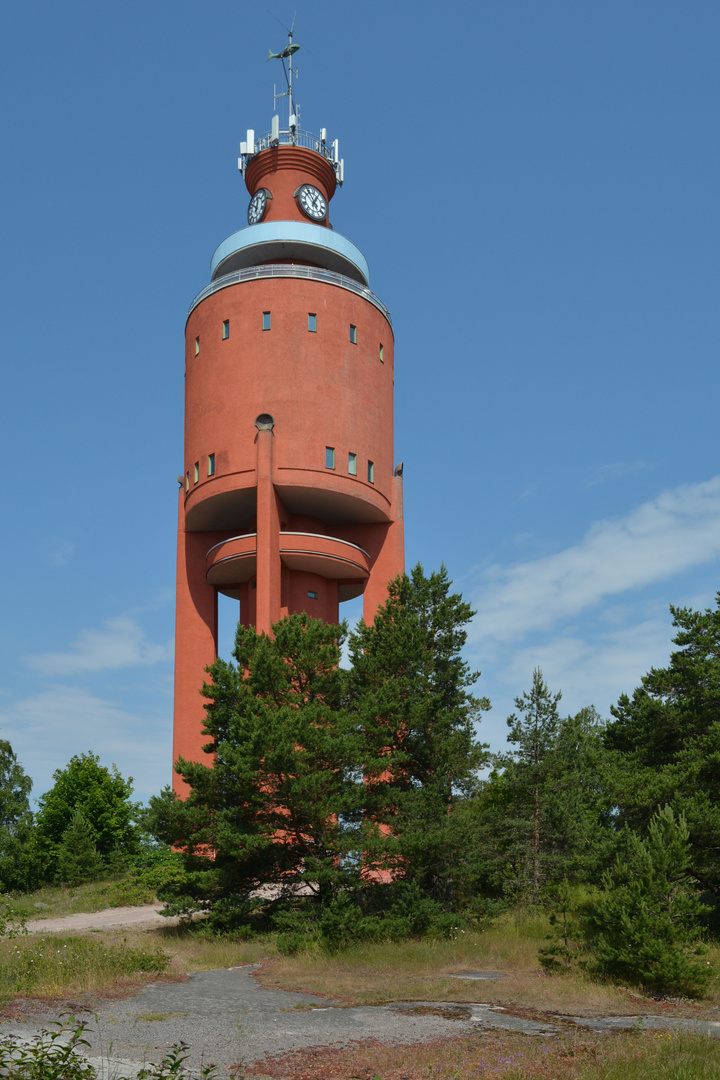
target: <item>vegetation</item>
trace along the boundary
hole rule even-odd
[[[475,1035],[408,1045],[362,1044],[347,1048],[316,1048],[274,1056],[245,1071],[247,1077],[261,1077],[265,1080],[287,1080],[291,1077],[316,1080],[417,1080],[475,1080],[479,1076],[486,1080],[664,1080],[719,1080],[720,1068],[717,1040],[710,1036],[653,1032],[605,1035],[582,1033],[563,1034],[552,1041],[530,1037],[483,1031]]]
[[[90,1045],[84,1035],[88,1025],[69,1016],[66,1022],[53,1025],[54,1029],[26,1041],[12,1035],[0,1036],[0,1074],[19,1080],[97,1080],[97,1073],[82,1054]],[[218,1074],[212,1065],[191,1076],[183,1067],[188,1057],[186,1045],[181,1043],[169,1050],[159,1064],[144,1066],[134,1074],[137,1080],[210,1080]],[[129,1080],[122,1076],[112,1067],[113,1080]]]
[[[674,641],[680,648],[672,654],[668,668],[650,670],[632,696],[622,695],[617,706],[611,710],[615,719],[606,728],[605,741],[613,766],[612,786],[619,813],[618,822],[642,833],[655,812],[666,803],[685,818],[689,832],[691,858],[689,872],[701,888],[720,900],[720,592],[715,608],[701,612],[671,606],[674,624],[679,629]]]
[[[0,970],[0,996],[6,999],[15,995],[55,997],[61,987],[63,992],[88,992],[100,985],[105,986],[112,985],[123,978],[165,973],[171,960],[161,948],[131,947],[125,941],[113,946],[82,937],[60,937],[50,936],[39,940],[33,937],[16,940],[11,948],[5,947]]]
[[[171,913],[207,912],[212,928],[247,933],[276,927],[288,952],[300,947],[306,937],[336,949],[357,938],[396,938],[419,933],[449,934],[462,918],[461,906],[474,892],[466,867],[463,811],[479,786],[477,771],[487,758],[473,725],[485,703],[469,693],[475,678],[460,656],[472,611],[451,589],[445,571],[426,577],[420,567],[393,583],[372,627],[362,624],[349,643],[354,668],[348,673],[339,666],[344,627],[325,625],[300,613],[275,624],[272,638],[239,626],[233,664],[218,660],[209,670],[214,680],[206,686],[209,766],[180,760],[176,767],[193,790],[184,803],[165,795],[152,803],[157,835],[186,852],[186,873],[182,882],[160,891]]]
[[[667,806],[658,811],[650,823],[647,838],[628,831],[624,832],[617,862],[603,876],[601,894],[586,917],[586,937],[593,956],[591,967],[599,974],[625,982],[636,982],[652,990],[685,995],[698,995],[716,973],[707,958],[707,948],[701,944],[702,927],[698,917],[710,910],[701,901],[691,883],[689,872],[691,859],[688,830],[684,816],[676,819],[671,807]]]
[[[84,858],[92,861],[92,869],[88,866],[89,877],[99,875],[102,864],[117,870],[119,864],[136,854],[140,848],[139,807],[131,801],[133,779],[125,780],[114,765],[110,769],[100,764],[99,758],[90,752],[72,758],[65,769],[58,769],[54,774],[55,785],[40,798],[35,823],[36,842],[46,868],[56,881],[63,881],[61,868],[77,874]],[[76,881],[89,879],[81,877]]]
[[[32,880],[35,867],[35,856],[33,840],[33,821],[29,803],[29,795],[33,784],[18,762],[9,742],[0,739],[0,892],[27,888]]]
[[[73,758],[41,799],[34,821],[28,805],[30,783],[7,742],[0,742],[0,882],[12,907],[28,916],[164,899],[167,913],[204,917],[194,940],[257,943],[276,958],[321,966],[333,958],[418,940],[431,950],[469,940],[510,913],[528,909],[544,928],[532,947],[555,988],[615,983],[659,994],[714,994],[720,903],[720,603],[717,610],[672,609],[678,634],[668,668],[650,670],[632,695],[622,695],[608,724],[589,705],[573,716],[561,716],[559,691],[550,689],[538,669],[509,719],[509,750],[491,759],[477,735],[477,722],[490,703],[474,694],[477,677],[462,658],[472,610],[452,589],[445,570],[427,576],[420,567],[394,581],[371,626],[361,624],[347,639],[350,669],[339,666],[347,631],[298,614],[280,621],[267,636],[239,626],[232,662],[215,662],[205,689],[208,763],[177,761],[176,768],[191,788],[184,802],[165,789],[145,812],[131,801],[133,783],[89,753]],[[61,888],[33,894],[40,872]]]

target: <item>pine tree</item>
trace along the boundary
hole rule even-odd
[[[572,882],[595,880],[613,853],[612,804],[608,793],[606,755],[602,742],[603,721],[591,706],[561,720],[556,707],[561,695],[550,693],[539,669],[534,673],[532,690],[515,700],[519,713],[509,717],[510,737],[517,749],[495,757],[495,766],[477,801],[475,817],[481,877],[484,887],[497,895],[536,903],[547,886],[559,887],[565,877]]]
[[[512,801],[508,807],[513,822],[516,869],[520,895],[528,895],[533,902],[537,902],[543,878],[543,857],[549,847],[544,797],[548,768],[548,755],[554,749],[560,725],[560,719],[557,707],[562,693],[551,694],[539,668],[534,670],[531,690],[514,699],[518,712],[508,718],[508,742],[515,745],[515,750],[496,758],[497,764],[505,768],[507,776],[503,785],[506,805],[509,797]]]
[[[673,642],[679,646],[664,669],[651,669],[631,698],[623,694],[612,711],[615,719],[606,728],[605,741],[614,762],[613,782],[619,822],[639,831],[646,828],[654,813],[665,804],[671,805],[677,815],[683,813],[688,825],[691,848],[691,874],[702,887],[720,897],[720,592],[716,608],[699,611],[671,606],[674,627],[680,628]]]
[[[449,907],[458,900],[453,894],[467,861],[469,836],[457,813],[478,788],[478,771],[488,760],[487,747],[477,740],[476,724],[490,703],[470,692],[481,673],[472,671],[461,656],[473,611],[452,588],[445,568],[426,576],[421,565],[390,583],[387,602],[377,610],[372,627],[361,622],[350,640],[352,705],[363,733],[365,864],[379,873],[390,872],[395,880],[415,883],[422,893]]]
[[[699,899],[696,886],[689,876],[691,856],[687,824],[682,814],[677,819],[669,805],[654,814],[645,839],[628,829],[624,832],[620,853],[614,866],[603,875],[601,896],[586,920],[588,941],[594,955],[593,971],[613,979],[642,985],[652,990],[682,994],[695,994],[701,991],[716,973],[701,943],[702,927],[699,918],[709,910]]]
[[[205,685],[207,753],[215,759],[208,765],[179,760],[175,768],[193,789],[185,803],[163,801],[164,835],[186,851],[189,876],[174,892],[176,903],[210,902],[215,923],[242,913],[244,901],[253,891],[273,884],[278,892],[293,896],[301,885],[323,905],[358,871],[361,774],[358,725],[344,707],[345,672],[339,666],[344,627],[325,624],[302,613],[289,616],[274,625],[272,638],[239,625],[234,650],[235,664],[219,660],[208,669],[213,681]]]

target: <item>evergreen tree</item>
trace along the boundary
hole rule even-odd
[[[0,739],[0,892],[28,889],[33,884],[36,865],[33,837],[33,816],[30,809],[29,798],[32,782],[20,765],[10,743]]]
[[[189,911],[210,905],[213,924],[231,926],[264,906],[256,891],[275,886],[265,910],[293,939],[296,914],[291,910],[301,885],[322,934],[333,943],[378,932],[378,918],[397,933],[419,932],[440,912],[471,893],[467,810],[486,751],[476,738],[474,724],[484,703],[469,692],[477,677],[460,657],[472,611],[451,589],[445,571],[426,577],[419,567],[391,584],[387,603],[379,609],[373,627],[361,624],[350,645],[353,667],[349,673],[338,666],[344,630],[297,613],[274,625],[272,638],[238,626],[233,664],[218,660],[209,670],[213,681],[205,686],[209,764],[178,761],[175,767],[192,789],[184,802],[165,792],[152,801],[149,818],[156,836],[186,852],[184,881],[162,892],[172,911]]]
[[[641,831],[659,808],[667,803],[687,820],[691,847],[690,873],[707,890],[720,897],[720,593],[716,607],[702,612],[671,606],[673,625],[680,629],[673,641],[680,648],[672,653],[668,668],[650,670],[632,696],[622,695],[612,712],[615,719],[606,728],[605,741],[614,761],[613,784],[619,822]]]
[[[480,674],[472,671],[461,656],[473,611],[451,587],[445,568],[426,576],[421,565],[390,583],[387,602],[380,607],[371,626],[361,622],[350,640],[352,705],[363,733],[364,819],[364,857],[367,869],[381,875],[390,873],[395,881],[412,882],[425,895],[447,906],[457,902],[457,883],[465,874],[469,851],[465,817],[461,828],[457,812],[478,788],[478,770],[488,761],[487,748],[476,739],[476,723],[490,702],[474,697],[471,691]]]
[[[94,831],[88,824],[79,808],[74,813],[70,823],[63,833],[58,847],[55,862],[55,875],[56,881],[74,885],[93,880],[101,875],[103,868],[103,860],[98,852],[94,837]]]
[[[339,666],[344,627],[325,624],[302,613],[289,616],[274,625],[272,638],[239,625],[234,650],[235,664],[218,660],[208,669],[213,681],[205,685],[207,752],[215,757],[211,765],[178,760],[175,768],[193,789],[186,801],[158,799],[154,806],[165,837],[186,851],[188,874],[182,886],[163,895],[188,908],[210,901],[216,923],[242,913],[244,900],[255,890],[275,884],[278,893],[293,896],[301,885],[322,904],[329,902],[348,879],[358,875],[361,790],[358,725],[344,707],[345,674]]]
[[[623,834],[620,854],[614,866],[603,875],[601,896],[587,918],[587,937],[594,956],[593,969],[596,973],[658,991],[691,994],[699,993],[716,973],[700,941],[702,930],[699,918],[709,910],[699,899],[696,886],[689,877],[691,856],[687,823],[682,815],[676,818],[671,807],[665,806],[652,817],[646,839],[627,829]]]
[[[548,835],[548,818],[544,799],[548,775],[548,756],[555,745],[560,724],[557,706],[562,693],[551,694],[539,668],[534,670],[531,690],[514,699],[518,712],[508,718],[508,742],[517,746],[514,751],[497,757],[497,763],[506,768],[508,774],[504,789],[505,798],[503,802],[512,816],[512,827],[515,837],[514,859],[520,895],[529,895],[534,902],[538,901],[540,888],[543,878],[543,858],[549,849],[552,840]]]
[[[578,714],[560,720],[557,710],[560,695],[550,693],[540,671],[534,672],[532,691],[515,700],[521,716],[514,714],[508,721],[517,750],[495,757],[495,766],[477,802],[475,817],[483,883],[494,893],[536,902],[547,885],[558,886],[566,878],[574,882],[593,880],[612,855],[612,818],[606,778],[605,754],[602,742],[603,722],[592,707],[582,709]]]
[[[131,801],[132,790],[132,777],[125,781],[114,764],[110,769],[101,765],[98,757],[90,752],[72,758],[65,769],[57,769],[53,775],[54,786],[40,798],[36,820],[38,844],[45,864],[51,875],[55,873],[55,862],[64,833],[73,821],[76,810],[80,810],[101,857],[107,860],[119,849],[130,855],[137,850],[139,840],[138,817],[141,809]]]

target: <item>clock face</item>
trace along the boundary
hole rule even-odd
[[[261,187],[253,196],[248,207],[247,218],[249,224],[252,225],[259,223],[263,218],[267,210],[268,196],[267,190]]]
[[[310,218],[315,221],[321,221],[326,217],[328,208],[327,201],[321,192],[316,188],[310,185],[306,184],[300,187],[297,194],[299,204],[303,212]]]

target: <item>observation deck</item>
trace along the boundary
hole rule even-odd
[[[326,579],[342,581],[343,599],[350,599],[361,594],[364,582],[370,576],[371,562],[369,554],[356,544],[334,537],[313,533],[282,531],[280,535],[279,553],[282,564],[292,571],[304,571],[320,575]],[[257,572],[257,533],[249,533],[227,539],[210,548],[206,556],[206,580],[222,592],[232,595],[236,586],[254,578]]]

